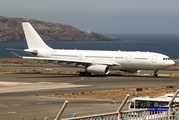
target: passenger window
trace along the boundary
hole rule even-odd
[[[169,58],[163,58],[163,60],[172,60]]]
[[[134,108],[134,103],[132,102],[130,106],[130,108]]]

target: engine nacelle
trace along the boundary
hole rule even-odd
[[[108,66],[104,65],[92,65],[86,68],[86,70],[87,72],[97,74],[103,74],[108,75],[110,72],[110,70]]]

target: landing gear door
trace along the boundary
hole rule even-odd
[[[155,55],[153,55],[152,58],[152,63],[156,63],[157,56]]]

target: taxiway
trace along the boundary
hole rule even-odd
[[[54,119],[61,106],[65,100],[69,100],[69,104],[63,113],[62,118],[70,117],[71,114],[76,113],[78,116],[116,111],[121,102],[114,104],[110,104],[111,100],[74,99],[63,98],[65,99],[55,98],[37,97],[36,95],[44,94],[67,93],[93,91],[116,90],[126,88],[136,88],[140,87],[145,88],[168,86],[179,86],[179,81],[178,77],[171,77],[170,75],[174,72],[178,72],[179,69],[169,69],[160,72],[161,76],[154,78],[148,75],[150,71],[144,71],[141,73],[146,73],[147,75],[138,75],[140,76],[132,75],[121,76],[119,75],[103,76],[81,77],[76,74],[47,74],[25,73],[1,73],[0,76],[0,119],[5,120],[11,119],[18,120],[22,118],[26,120],[32,120],[35,116],[37,120],[44,119],[46,116],[49,119]],[[14,69],[17,67],[13,67]]]

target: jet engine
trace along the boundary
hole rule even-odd
[[[108,66],[104,65],[92,65],[86,68],[86,70],[87,72],[97,74],[103,74],[108,75],[110,72],[110,70]]]

